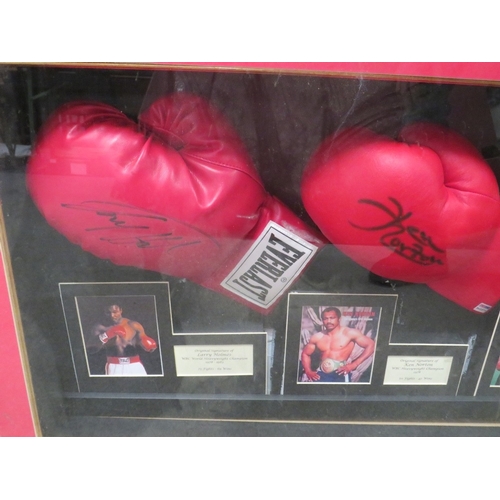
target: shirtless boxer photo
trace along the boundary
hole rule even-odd
[[[108,326],[101,324],[95,325],[92,330],[91,343],[94,350],[106,349],[106,359],[105,374],[111,376],[144,376],[148,375],[139,355],[139,349],[148,352],[152,352],[157,348],[157,344],[154,339],[147,335],[141,323],[124,317],[122,307],[118,304],[110,304],[106,309],[106,315],[111,319],[112,325]]]
[[[299,370],[299,381],[312,382],[347,383],[352,381],[352,373],[364,363],[369,366],[375,349],[375,341],[356,328],[341,325],[342,312],[336,307],[326,307],[321,313],[322,331],[314,333],[307,340],[300,356],[300,360],[303,370]],[[317,362],[318,366],[313,368],[312,357],[319,358]],[[357,345],[360,349],[354,350]]]

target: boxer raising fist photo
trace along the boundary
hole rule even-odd
[[[145,333],[143,326],[139,322],[122,317],[123,311],[120,305],[116,304],[111,304],[107,309],[107,313],[111,318],[113,325],[109,327],[99,324],[95,326],[92,333],[98,348],[106,348],[107,360],[105,371],[106,375],[113,376],[139,376],[148,375],[139,357],[137,347],[141,347],[145,352],[153,352],[157,347],[156,341]]]

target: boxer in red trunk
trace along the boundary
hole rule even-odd
[[[156,341],[146,334],[142,325],[138,322],[122,317],[123,309],[117,304],[112,304],[107,309],[107,313],[111,318],[114,324],[110,327],[106,327],[102,325],[97,325],[93,331],[94,336],[98,338],[102,347],[106,348],[107,360],[105,371],[106,375],[115,376],[143,376],[147,374],[138,354],[137,346],[139,346],[147,352],[153,352],[157,347]]]

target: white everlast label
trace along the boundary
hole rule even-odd
[[[474,310],[475,311],[480,313],[484,313],[488,311],[493,307],[489,305],[484,303],[481,303],[475,307]]]
[[[302,271],[317,251],[317,247],[275,223],[270,221],[260,236],[230,274],[220,284],[225,288],[252,303],[267,309],[280,297]]]

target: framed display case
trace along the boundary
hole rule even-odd
[[[2,200],[0,298],[3,338],[0,359],[2,373],[0,435],[61,435],[264,434],[268,435],[328,433],[332,425],[396,428],[440,427],[497,431],[500,406],[500,284],[500,63],[185,63],[100,65],[90,64],[0,64],[0,196]]]

